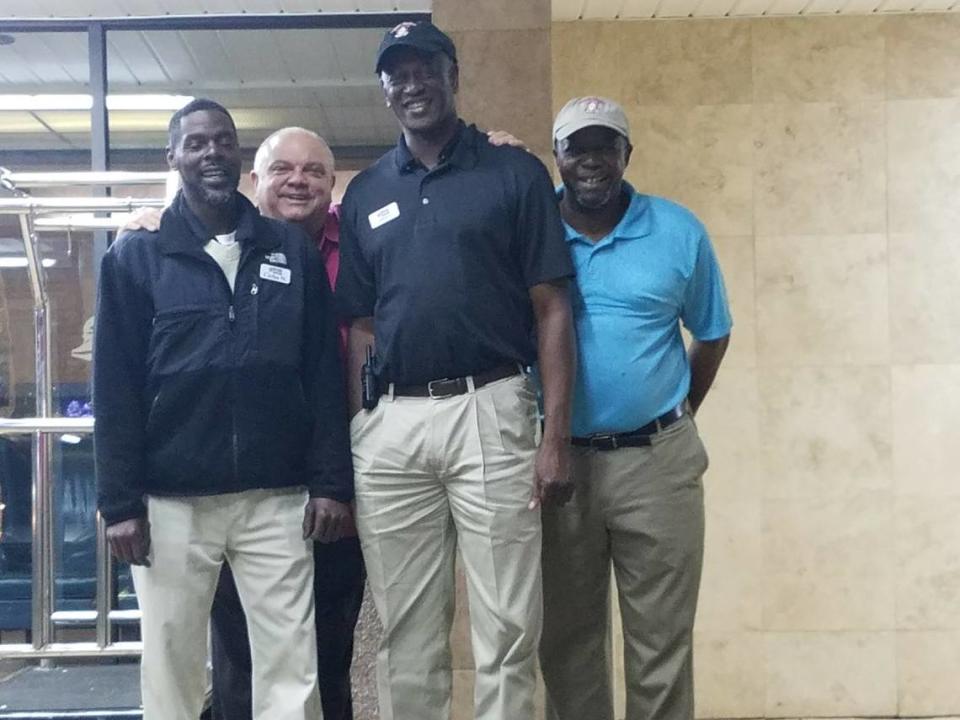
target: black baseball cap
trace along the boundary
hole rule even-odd
[[[457,63],[455,46],[449,37],[430,22],[403,22],[387,32],[382,40],[377,53],[375,72],[379,74],[386,54],[394,47],[405,46],[415,48],[431,54],[443,52]]]

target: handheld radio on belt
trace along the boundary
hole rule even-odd
[[[376,376],[374,372],[374,360],[372,347],[369,344],[366,349],[365,361],[361,370],[362,402],[362,407],[366,410],[372,410],[377,406],[380,395]]]

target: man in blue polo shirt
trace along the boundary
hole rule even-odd
[[[574,309],[579,355],[572,420],[574,498],[567,506],[543,509],[544,629],[540,654],[552,720],[613,720],[608,631],[610,565],[615,571],[623,624],[627,694],[626,720],[693,720],[692,635],[702,563],[704,514],[701,479],[708,462],[693,417],[709,389],[726,350],[731,324],[721,273],[705,228],[689,211],[669,201],[639,193],[622,179],[631,154],[627,118],[613,100],[590,97],[573,99],[559,112],[554,125],[554,152],[563,183],[559,201],[578,281]],[[683,345],[681,322],[694,336],[688,350]]]

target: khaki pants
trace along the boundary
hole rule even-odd
[[[317,687],[317,659],[314,623],[312,542],[302,540],[302,524],[306,495],[302,490],[255,490],[203,497],[149,497],[147,506],[151,532],[150,567],[134,566],[133,576],[142,614],[143,657],[140,673],[145,720],[198,720],[207,686],[208,625],[211,605],[224,558],[230,563],[249,626],[253,666],[253,717],[259,720],[315,720],[322,718]]]
[[[704,518],[701,477],[707,466],[707,457],[692,419],[688,416],[654,436],[652,446],[604,451],[574,448],[573,474],[577,486],[574,498],[566,507],[543,510],[545,618],[540,657],[547,693],[549,720],[613,720],[609,589],[611,561],[618,589],[623,626],[627,699],[625,720],[693,720],[692,633],[702,565]]]
[[[450,716],[451,658],[449,640],[454,608],[454,558],[458,543],[466,575],[476,670],[475,717],[479,720],[532,720],[534,710],[535,664],[542,617],[540,558],[541,538],[540,513],[526,509],[533,490],[534,458],[539,428],[535,396],[527,378],[518,375],[458,396],[440,399],[383,396],[374,411],[358,413],[351,425],[355,469],[358,524],[371,591],[385,630],[377,663],[381,720],[448,720]]]

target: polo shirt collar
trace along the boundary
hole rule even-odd
[[[452,166],[464,169],[469,169],[476,165],[476,137],[479,131],[473,125],[467,126],[463,120],[459,119],[455,134],[440,153],[440,162],[437,168],[444,166]],[[394,155],[396,165],[401,174],[412,172],[424,166],[413,156],[406,143],[405,138],[401,133]]]
[[[652,233],[652,214],[650,210],[650,200],[649,196],[638,193],[629,182],[623,181],[622,190],[630,195],[630,202],[622,218],[609,234],[598,242],[594,243],[571,227],[568,223],[564,222],[564,226],[568,243],[579,241],[585,242],[595,247],[603,246],[616,240],[638,239]],[[557,189],[558,200],[562,197],[565,187],[561,184]]]
[[[325,252],[327,247],[334,246],[339,246],[339,206],[331,204],[328,210],[321,236],[319,239],[319,248],[321,252]]]

